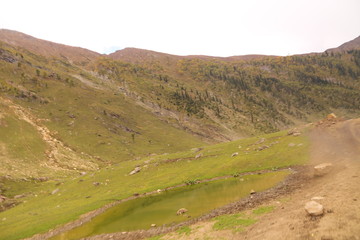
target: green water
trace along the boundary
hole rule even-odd
[[[165,192],[151,196],[140,198],[122,203],[107,210],[81,226],[52,238],[54,240],[67,239],[78,239],[89,236],[107,233],[136,230],[141,229],[149,229],[152,223],[157,225],[155,226],[168,225],[174,223],[178,223],[202,215],[222,206],[240,199],[248,195],[252,189],[258,192],[268,189],[284,179],[288,172],[280,172],[270,173],[259,175],[252,175],[243,177],[221,180],[184,187]],[[189,210],[186,214],[178,216],[176,213],[179,208],[185,208]]]

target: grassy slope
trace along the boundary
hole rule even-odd
[[[95,164],[102,166],[127,160],[154,153],[174,152],[205,144],[200,138],[176,127],[139,106],[132,100],[117,92],[115,87],[110,87],[98,85],[94,88],[91,82],[101,82],[85,70],[58,59],[45,58],[20,49],[13,48],[5,44],[0,44],[0,47],[6,51],[6,57],[13,59],[13,63],[1,60],[0,71],[0,97],[11,99],[13,103],[25,108],[36,119],[42,119],[41,124],[49,128],[53,136],[75,151],[79,157],[60,164],[65,168],[70,168],[72,161],[78,161],[82,152],[95,157]],[[35,129],[24,121],[17,119],[15,115],[3,105],[0,110],[12,117],[11,123],[7,119],[8,124],[1,129],[4,133],[0,137],[0,141],[8,145],[14,140],[20,146],[26,146],[25,141],[30,143],[29,138],[37,139],[37,145],[43,145],[41,150],[31,145],[27,149],[33,149],[31,153],[27,152],[23,158],[18,158],[12,164],[25,169],[34,170],[27,176],[53,175],[54,169],[39,172],[34,165],[36,159],[47,160],[43,153],[48,146],[41,139]],[[14,147],[7,147],[6,158],[11,159],[14,154],[19,154]],[[91,84],[83,83],[74,76],[81,76]],[[12,171],[7,173],[14,177],[20,177],[16,172]],[[4,132],[13,133],[10,139]],[[31,161],[25,160],[31,156]],[[26,127],[19,127],[20,123]],[[78,167],[78,171],[85,170]],[[63,174],[62,170],[58,175]]]
[[[53,181],[35,184],[36,188],[25,198],[25,202],[7,211],[0,213],[0,219],[5,219],[0,226],[0,239],[17,239],[27,237],[39,232],[45,231],[58,225],[75,219],[80,215],[117,199],[125,198],[135,193],[141,193],[178,184],[188,180],[201,179],[261,169],[290,166],[304,163],[308,156],[308,139],[304,136],[297,137],[289,136],[282,132],[263,136],[267,140],[259,145],[253,145],[260,140],[256,138],[246,139],[204,147],[200,152],[189,151],[150,157],[135,161],[128,161],[103,169],[96,173],[61,181],[61,184],[56,186],[59,182]],[[141,165],[142,169],[140,173],[131,176],[127,174],[137,165]],[[258,147],[265,144],[269,145],[274,142],[279,142],[269,148],[262,151],[257,151]],[[58,187],[59,192],[54,195],[49,194]],[[203,157],[195,159],[195,155],[203,153]],[[231,157],[233,152],[238,152],[239,156]],[[100,186],[94,186],[92,182],[99,182]],[[297,145],[290,148],[289,143],[293,143]],[[16,190],[11,193],[16,195]]]

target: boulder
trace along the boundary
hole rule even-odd
[[[301,135],[300,131],[296,128],[292,129],[288,131],[288,135],[297,136]]]
[[[323,176],[327,174],[332,170],[333,166],[333,164],[331,163],[321,163],[323,164],[316,165],[314,168],[314,176]]]
[[[177,211],[177,215],[182,215],[186,213],[187,212],[189,211],[185,208],[181,208]]]
[[[238,155],[238,152],[236,152],[232,154],[231,157],[234,157]]]
[[[260,147],[259,146],[258,150],[261,151],[270,147],[268,145],[264,145]]]
[[[251,196],[252,195],[256,193],[256,191],[252,189],[250,192]]]
[[[156,224],[151,224],[151,227],[156,227]]]
[[[323,205],[322,205],[315,201],[310,201],[305,204],[305,209],[307,213],[311,216],[319,216],[323,215],[324,211]]]
[[[332,120],[337,118],[337,116],[333,113],[331,113],[327,115],[326,119],[328,120]]]
[[[135,169],[129,173],[129,175],[133,175],[139,172],[140,172],[141,168],[138,166],[139,167],[135,167]]]
[[[6,197],[1,195],[0,196],[0,203],[5,201],[6,199]]]
[[[51,192],[52,196],[53,195],[59,192],[59,188],[56,189]]]
[[[204,154],[200,153],[196,155],[195,158],[196,159],[202,157],[203,155]]]

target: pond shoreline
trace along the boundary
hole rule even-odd
[[[224,214],[236,212],[246,208],[247,207],[253,207],[266,200],[290,191],[299,185],[299,179],[303,179],[304,167],[298,166],[294,167],[286,167],[273,170],[262,170],[238,174],[236,177],[241,177],[249,175],[256,175],[287,170],[291,170],[291,174],[283,181],[278,184],[274,187],[262,192],[260,192],[242,199],[240,201],[226,205],[202,216],[171,226],[153,228],[146,230],[139,230],[127,232],[110,233],[93,236],[84,239],[139,239],[169,232],[174,230],[182,226],[188,225]],[[153,191],[141,194],[135,194],[127,198],[119,200],[109,203],[102,207],[84,214],[77,219],[73,221],[52,229],[45,233],[34,235],[26,240],[34,240],[47,239],[80,226],[85,223],[90,221],[95,217],[110,208],[122,203],[142,197],[158,194],[158,190]],[[225,175],[227,176],[222,176],[196,181],[196,184],[231,178],[235,177],[232,175]],[[180,184],[161,189],[162,192],[190,185],[185,183]]]

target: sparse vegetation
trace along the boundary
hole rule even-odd
[[[214,231],[215,230],[224,230],[231,229],[235,231],[243,231],[244,227],[245,227],[249,226],[253,224],[258,220],[251,218],[247,217],[243,214],[239,214],[223,215],[215,218],[215,222],[213,226]]]
[[[260,215],[268,213],[274,210],[275,207],[273,206],[263,206],[265,207],[260,207],[254,210],[253,209],[253,214],[258,215]]]

